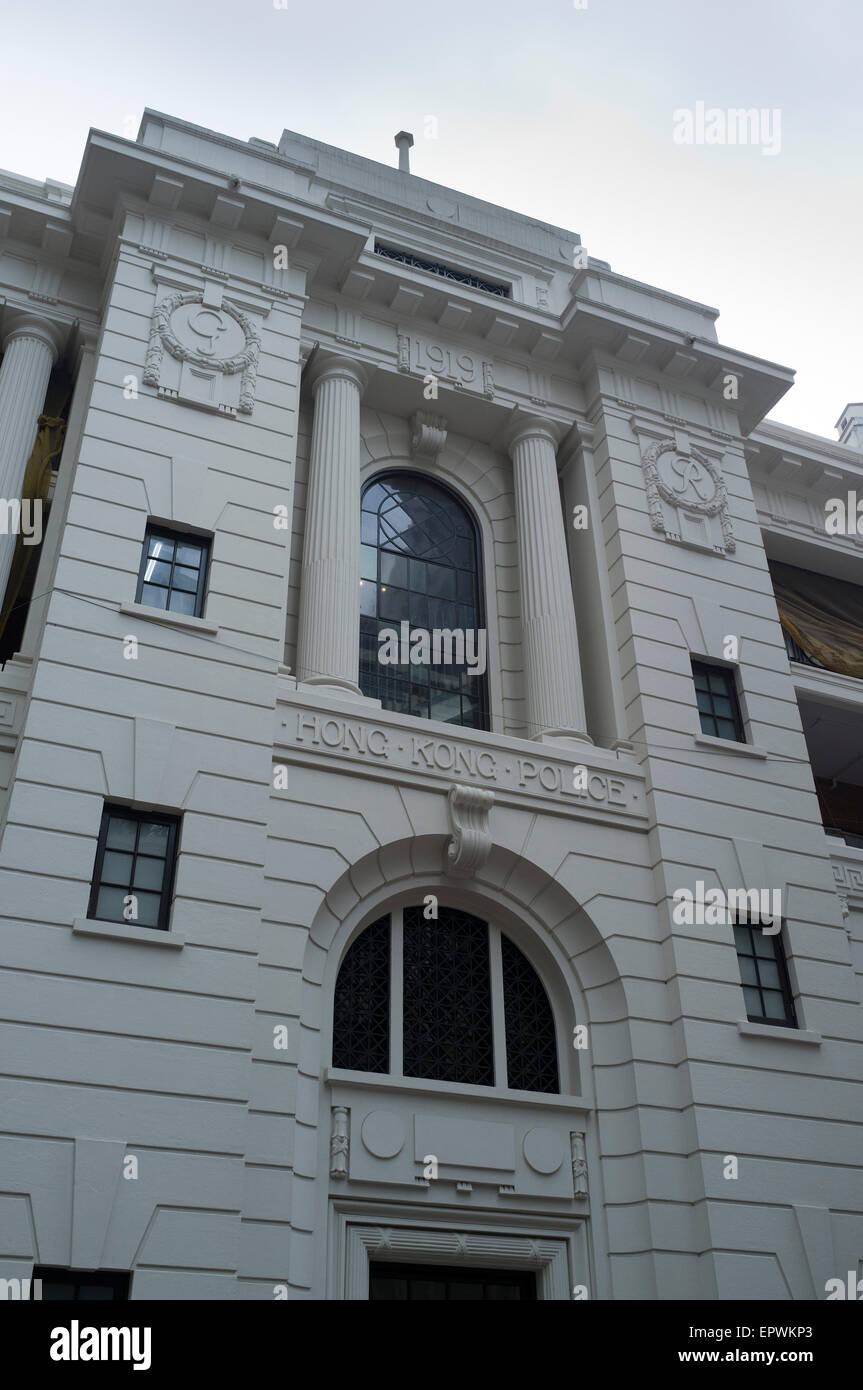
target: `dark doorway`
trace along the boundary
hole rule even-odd
[[[435,1265],[406,1265],[377,1262],[370,1265],[370,1300],[425,1301],[483,1301],[536,1300],[536,1275],[531,1272],[469,1267],[451,1267]]]

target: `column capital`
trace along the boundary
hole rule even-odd
[[[342,379],[351,381],[362,394],[368,382],[370,369],[364,364],[352,358],[328,351],[317,351],[310,363],[307,372],[310,387],[314,397],[324,380]]]
[[[7,314],[4,320],[1,342],[4,351],[8,348],[9,344],[17,338],[35,338],[43,342],[52,353],[52,362],[56,362],[66,338],[66,331],[64,327],[43,316],[25,311],[14,311]]]
[[[515,416],[509,423],[505,438],[507,450],[512,457],[517,446],[523,440],[529,438],[545,439],[555,451],[565,431],[565,426],[557,421],[537,415],[532,415],[518,411]]]

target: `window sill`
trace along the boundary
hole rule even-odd
[[[760,1037],[809,1045],[820,1046],[822,1041],[822,1035],[817,1032],[779,1025],[767,1025],[741,1020],[737,1024],[739,1033],[744,1036]]]
[[[144,928],[87,918],[74,919],[72,930],[74,934],[91,936],[172,949],[182,949],[185,943],[184,934],[174,931],[166,931],[154,928]]]
[[[768,756],[767,752],[753,745],[702,734],[694,736],[695,745],[762,760],[766,760]]]
[[[406,1094],[435,1095],[444,1098],[459,1098],[482,1099],[495,1102],[526,1103],[558,1110],[586,1112],[588,1107],[583,1097],[539,1092],[511,1090],[497,1087],[444,1082],[422,1078],[404,1078],[382,1073],[365,1073],[328,1067],[325,1071],[325,1080],[331,1086],[351,1086],[359,1088],[384,1090]]]
[[[210,636],[218,636],[219,628],[217,624],[203,618],[190,616],[135,603],[120,603],[119,612],[125,615]]]

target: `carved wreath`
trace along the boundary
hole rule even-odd
[[[675,507],[709,516],[719,515],[725,549],[733,553],[736,547],[727,504],[727,491],[721,470],[712,460],[695,448],[691,449],[691,456],[707,473],[714,483],[715,491],[712,498],[705,500],[685,500],[668,487],[660,473],[658,465],[659,460],[665,453],[677,453],[675,441],[669,438],[656,441],[644,454],[641,461],[646,482],[648,506],[652,528],[664,533],[666,528],[660,498]]]
[[[162,356],[165,347],[175,359],[200,366],[209,367],[228,375],[243,372],[238,407],[239,412],[249,414],[253,411],[260,339],[256,325],[241,309],[225,300],[220,308],[241,327],[246,340],[246,346],[242,352],[230,358],[216,358],[184,345],[176,336],[170,326],[171,317],[176,309],[186,304],[203,303],[203,291],[177,291],[161,301],[154,310],[143,376],[146,385],[158,388]]]

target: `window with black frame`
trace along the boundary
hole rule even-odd
[[[360,601],[360,687],[365,695],[380,699],[384,709],[466,727],[488,729],[487,643],[480,569],[480,548],[476,525],[467,509],[449,489],[420,474],[394,472],[378,476],[364,487],[362,498],[362,559]]]
[[[745,742],[743,723],[737,691],[734,670],[729,668],[692,658],[691,664],[702,734],[740,742]]]
[[[117,806],[105,806],[103,813],[97,848],[88,914],[91,919],[164,930],[168,929],[171,898],[177,849],[179,818]]]
[[[203,616],[210,545],[207,539],[191,534],[173,532],[157,526],[148,526],[145,537],[136,593],[136,603],[189,616]]]
[[[511,939],[493,925],[459,909],[438,905],[436,918],[426,918],[424,906],[405,906],[375,920],[356,937],[341,962],[334,996],[332,1064],[337,1068],[457,1083],[557,1094],[560,1089],[555,1021],[548,995],[533,965]],[[393,1010],[395,999],[401,1004],[395,1016]],[[401,1037],[401,1049],[392,1040]]]
[[[748,1021],[794,1028],[798,1027],[787,963],[780,932],[766,932],[758,921],[739,920],[734,923],[734,934]]]

